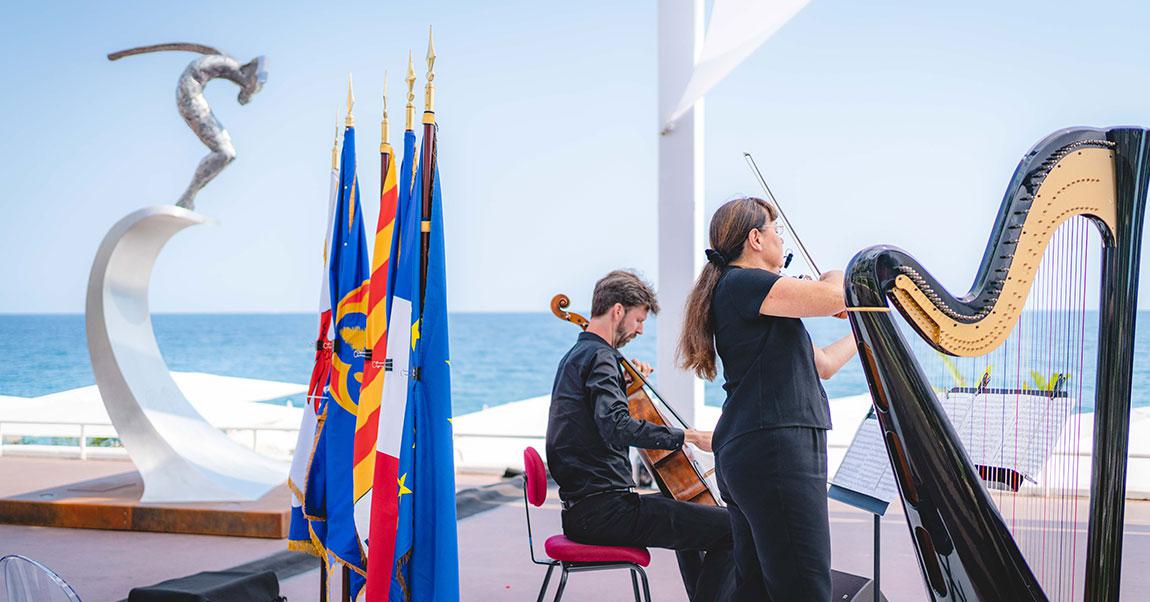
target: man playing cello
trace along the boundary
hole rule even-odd
[[[636,420],[630,416],[619,348],[643,332],[643,323],[649,313],[658,313],[657,299],[651,287],[630,271],[613,271],[597,282],[593,295],[591,322],[559,364],[553,388],[546,440],[547,461],[563,504],[562,522],[565,535],[576,542],[599,545],[658,547],[676,550],[688,595],[692,601],[726,600],[734,579],[730,559],[732,539],[730,522],[725,508],[678,501],[659,495],[636,495],[627,447],[674,450],[689,442],[709,452],[711,433],[673,428]],[[649,365],[635,360],[635,367],[646,377],[652,370]]]

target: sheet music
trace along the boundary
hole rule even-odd
[[[1053,395],[1049,392],[1030,390],[1005,390],[993,389],[980,392],[958,388],[949,390],[940,400],[961,440],[973,464],[1014,470],[1031,482],[1036,483],[1062,434],[1063,429],[1069,420],[1075,400],[1063,394]]]
[[[834,485],[890,503],[899,496],[878,421],[873,410],[860,425],[839,467],[831,481]]]
[[[972,462],[977,465],[1014,470],[1032,483],[1036,483],[1070,419],[1076,400],[1065,395],[1033,390],[976,390],[955,388],[941,396],[940,401]],[[836,485],[889,503],[897,497],[897,488],[877,418],[872,411],[860,426],[831,482]]]

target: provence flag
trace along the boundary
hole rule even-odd
[[[395,576],[391,589],[391,600],[446,601],[459,599],[458,554],[456,528],[454,465],[451,416],[450,374],[442,204],[433,137],[429,153],[424,153],[416,179],[419,184],[425,171],[430,169],[431,219],[420,226],[428,233],[426,282],[422,304],[417,297],[413,305],[421,310],[413,326],[412,380],[410,385],[399,467],[401,489],[396,544]],[[434,123],[424,134],[434,136]],[[423,195],[418,192],[412,195],[418,199]]]
[[[354,446],[354,489],[355,523],[365,549],[368,545],[381,398],[386,366],[388,317],[393,291],[389,283],[393,264],[391,252],[394,235],[397,204],[396,168],[391,146],[384,141],[381,145],[381,191],[368,296],[367,337],[371,360],[365,362],[360,402],[358,406]]]
[[[395,222],[397,229],[392,239],[391,257],[397,258],[390,273],[389,289],[392,293],[387,334],[387,362],[391,367],[385,374],[380,407],[369,539],[367,598],[368,602],[379,602],[387,599],[392,573],[399,497],[401,488],[397,472],[407,399],[413,317],[412,302],[417,289],[420,251],[420,209],[412,197],[412,165],[414,161],[415,133],[408,129],[404,136],[404,153],[399,177],[400,181]]]
[[[330,265],[330,280],[334,330],[332,367],[324,417],[320,429],[305,501],[305,514],[323,519],[326,531],[323,545],[336,562],[351,569],[351,589],[353,598],[357,597],[366,575],[366,563],[354,522],[352,461],[357,407],[367,345],[366,314],[369,262],[356,174],[354,129],[349,118],[341,153],[340,186],[334,218]],[[312,478],[322,455],[324,487],[313,486]]]
[[[330,374],[331,350],[331,303],[329,285],[329,254],[334,210],[339,188],[339,173],[336,153],[338,145],[338,123],[332,152],[327,225],[324,233],[323,264],[319,300],[319,325],[313,369],[309,382],[307,400],[302,415],[301,425],[290,470],[288,483],[292,496],[288,544],[290,550],[305,552],[319,556],[323,554],[303,512],[303,500],[305,496],[307,477],[314,450],[319,417],[323,410],[323,398]]]

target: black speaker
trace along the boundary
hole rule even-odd
[[[874,583],[872,579],[839,571],[832,569],[832,602],[871,602],[877,600],[886,602],[886,598],[880,594],[876,599],[875,594]]]
[[[151,586],[132,589],[127,602],[283,602],[285,598],[280,597],[278,580],[274,572],[268,571],[257,573],[237,571],[200,572],[190,576],[165,581]]]

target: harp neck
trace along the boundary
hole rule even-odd
[[[913,260],[894,262],[887,290],[888,297],[915,329],[938,350],[951,355],[966,357],[981,356],[999,347],[1009,336],[1019,319],[1034,282],[1041,259],[1058,228],[1069,219],[1081,215],[1092,219],[1102,230],[1106,239],[1117,230],[1116,187],[1113,144],[1103,140],[1083,140],[1067,145],[1030,170],[1013,191],[988,246],[978,278],[968,295],[953,297]]]

